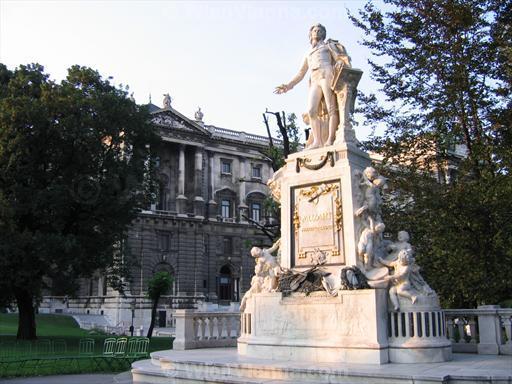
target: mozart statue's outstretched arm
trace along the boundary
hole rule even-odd
[[[303,64],[302,65],[299,71],[295,77],[287,84],[282,84],[276,87],[274,93],[279,94],[285,93],[286,92],[290,90],[303,79],[308,69],[308,65],[307,58],[304,58]]]

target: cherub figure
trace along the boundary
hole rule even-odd
[[[262,292],[264,286],[265,280],[265,265],[263,259],[258,259],[255,266],[255,274],[251,280],[251,286],[249,290],[245,293],[241,301],[240,310],[242,313],[245,309],[247,300],[254,294],[257,293]]]
[[[398,257],[398,253],[402,250],[407,250],[412,252],[412,247],[409,242],[410,238],[408,231],[399,231],[397,237],[398,241],[391,243],[386,247],[389,252],[388,260],[396,260]]]
[[[410,253],[406,250],[401,250],[398,254],[398,259],[395,261],[389,261],[379,258],[379,262],[394,269],[394,274],[386,277],[385,280],[390,281],[392,285],[389,291],[389,296],[395,311],[399,311],[399,301],[398,296],[405,297],[411,300],[414,305],[417,299],[417,294],[414,290],[410,282],[411,266],[411,260]]]
[[[365,212],[368,216],[371,229],[378,223],[382,223],[381,214],[381,206],[382,202],[380,190],[386,188],[386,178],[380,176],[376,170],[372,167],[366,167],[363,172],[360,185],[364,191],[364,198],[363,205],[355,212],[356,216],[360,216]]]
[[[364,265],[365,269],[369,269],[376,266],[375,263],[375,255],[379,246],[380,246],[382,233],[383,233],[385,229],[385,225],[382,223],[377,223],[374,228],[366,227],[362,232],[360,236],[359,241],[357,245],[357,253]]]
[[[430,287],[419,273],[420,267],[416,264],[411,249],[403,249],[398,252],[398,258],[394,261],[389,261],[379,258],[379,262],[394,269],[394,274],[387,276],[384,280],[390,281],[392,285],[389,291],[389,295],[395,311],[399,311],[399,296],[410,299],[413,305],[417,300],[418,296],[435,296],[435,292]]]
[[[270,291],[274,291],[277,287],[277,277],[281,271],[281,267],[272,253],[278,250],[280,246],[280,239],[273,244],[271,248],[265,248],[253,247],[250,252],[252,257],[256,258],[258,263],[260,262],[264,265],[264,270],[269,279],[267,279],[267,284],[265,284],[265,290]]]

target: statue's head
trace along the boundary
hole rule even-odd
[[[318,41],[323,41],[326,37],[326,29],[323,25],[318,23],[310,27],[309,34],[309,39],[312,44],[313,40],[314,35]]]
[[[256,247],[252,247],[250,251],[251,256],[255,258],[259,258],[262,254],[262,249],[258,247],[254,246]]]
[[[371,181],[375,180],[378,176],[378,172],[372,167],[366,167],[363,172],[367,179]]]
[[[385,224],[383,223],[377,223],[379,224],[375,225],[374,230],[376,233],[383,233],[385,229]]]
[[[403,265],[407,265],[411,263],[412,255],[410,251],[406,249],[402,249],[398,254],[398,258],[399,262]]]
[[[398,241],[403,242],[408,242],[410,238],[408,232],[406,231],[399,231],[398,234],[397,239],[398,237]]]

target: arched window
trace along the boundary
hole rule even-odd
[[[252,192],[247,195],[247,204],[249,208],[249,216],[253,221],[257,222],[261,222],[265,219],[264,206],[265,195],[260,192]]]

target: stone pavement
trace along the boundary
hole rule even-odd
[[[132,384],[131,373],[129,372],[125,372],[120,374],[92,374],[70,375],[48,376],[28,377],[4,380],[0,380],[0,384]]]

